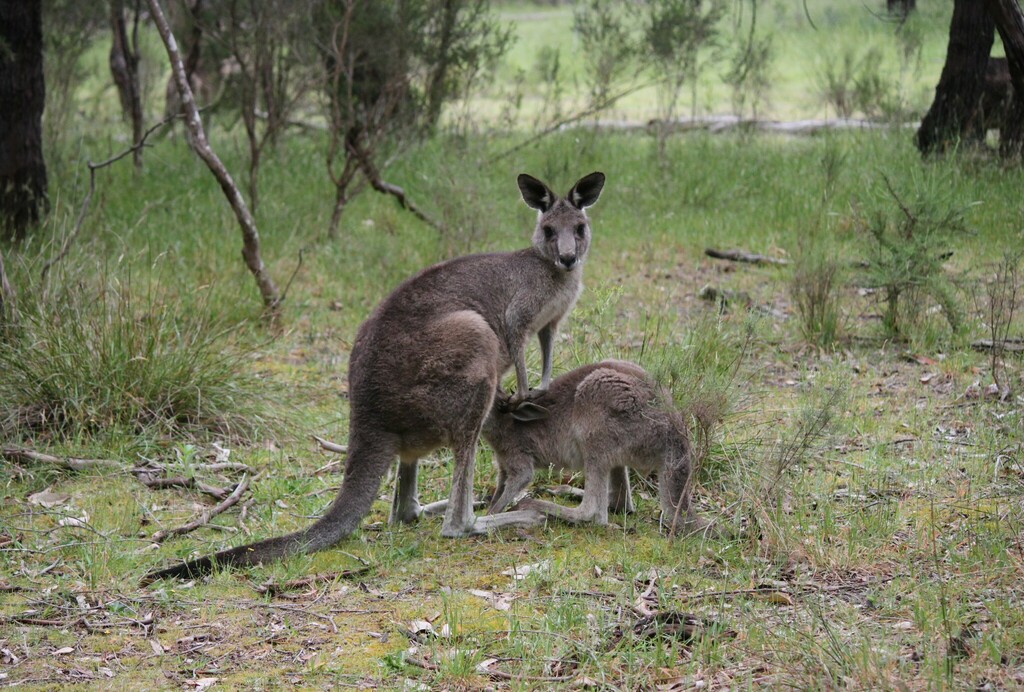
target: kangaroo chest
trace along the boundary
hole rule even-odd
[[[539,305],[534,317],[529,324],[529,332],[536,332],[550,323],[559,321],[564,315],[572,309],[582,289],[582,283],[578,279],[560,283],[544,296],[543,302]]]

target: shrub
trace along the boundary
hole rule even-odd
[[[68,282],[49,300],[26,301],[22,289],[18,324],[0,345],[0,436],[32,435],[165,434],[253,436],[264,426],[274,424],[263,404],[274,385],[250,375],[246,352],[231,347],[226,338],[229,329],[213,320],[201,301],[161,302],[150,294],[141,299],[133,295],[130,284],[112,280],[93,293],[84,283]]]
[[[943,200],[938,192],[919,188],[913,201],[905,202],[897,193],[888,179],[884,178],[887,191],[895,206],[888,205],[869,214],[860,214],[856,224],[867,235],[869,256],[864,275],[865,285],[879,290],[885,302],[883,325],[888,336],[900,337],[904,322],[902,313],[909,309],[920,315],[920,300],[928,296],[937,303],[953,332],[959,332],[962,325],[962,316],[952,278],[942,264],[950,257],[949,244],[953,235],[965,232],[964,209]]]

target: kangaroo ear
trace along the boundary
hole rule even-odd
[[[522,402],[518,407],[511,411],[513,419],[520,422],[528,422],[542,420],[549,417],[550,413],[547,408],[531,402]]]
[[[523,198],[527,205],[541,212],[545,212],[549,210],[556,200],[554,193],[541,181],[527,174],[520,174],[517,178],[517,182]]]
[[[605,175],[601,172],[594,172],[578,180],[567,195],[567,200],[580,210],[593,205],[598,199],[605,183]]]

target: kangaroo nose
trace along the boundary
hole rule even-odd
[[[566,268],[571,268],[576,262],[578,256],[574,253],[570,254],[560,254],[559,259],[562,265]]]

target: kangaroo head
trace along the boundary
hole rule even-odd
[[[551,260],[560,270],[571,271],[583,263],[590,245],[590,228],[585,209],[597,201],[605,182],[605,174],[595,171],[577,181],[564,198],[560,198],[551,191],[549,187],[539,180],[526,174],[519,174],[517,181],[525,203],[538,211],[538,220],[532,241],[535,248],[545,257]]]

